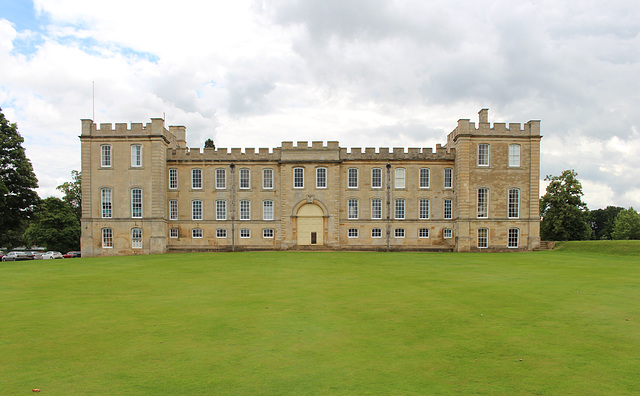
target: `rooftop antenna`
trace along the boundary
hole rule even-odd
[[[95,123],[95,81],[92,81],[92,119]]]

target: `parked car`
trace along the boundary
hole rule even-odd
[[[62,254],[59,252],[53,251],[49,251],[45,253],[44,253],[42,257],[44,259],[62,259],[64,258]]]
[[[81,257],[81,252],[79,251],[70,251],[63,255],[64,258],[77,258]]]
[[[30,260],[34,258],[32,254],[30,252],[18,251],[13,251],[8,253],[2,257],[2,261],[13,261]]]
[[[29,252],[34,256],[34,259],[42,259],[43,252],[42,254],[42,252],[32,251],[33,252]]]

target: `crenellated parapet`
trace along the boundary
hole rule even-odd
[[[163,137],[171,147],[186,147],[186,128],[183,126],[171,126],[166,130],[163,119],[159,118],[152,118],[150,123],[145,124],[141,123],[116,123],[115,125],[110,123],[104,123],[96,124],[93,120],[85,119],[82,120],[82,131],[81,138],[115,138],[124,137],[128,138],[135,137]]]
[[[482,109],[479,113],[479,122],[477,128],[474,122],[472,122],[468,119],[462,119],[458,120],[457,127],[448,135],[447,146],[452,147],[452,143],[456,141],[458,137],[463,136],[509,137],[540,137],[540,120],[531,120],[523,125],[520,123],[493,123],[493,126],[488,120],[488,109]]]
[[[379,148],[365,148],[364,151],[360,148],[352,148],[348,151],[345,147],[340,149],[340,159],[344,161],[372,160],[375,161],[408,161],[417,160],[421,161],[430,160],[455,160],[455,153],[453,149],[448,149],[438,144],[435,151],[431,148],[413,148],[395,147],[391,150],[385,147]]]
[[[268,148],[260,148],[257,150],[254,148],[245,148],[244,150],[240,148],[205,148],[201,150],[200,148],[170,148],[168,151],[167,160],[172,161],[200,161],[205,162],[258,161],[278,161],[280,158],[280,149],[276,148],[272,150]]]

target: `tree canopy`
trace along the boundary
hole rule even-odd
[[[30,244],[44,246],[49,250],[64,252],[71,250],[78,250],[80,246],[80,224],[72,207],[59,198],[54,197],[50,197],[43,200],[34,213],[34,217],[26,231],[24,236]]]
[[[72,169],[71,173],[72,181],[70,182],[65,182],[55,188],[64,193],[63,201],[71,207],[74,211],[79,221],[81,218],[81,172]]]
[[[640,240],[640,214],[631,207],[628,209],[624,209],[617,214],[612,233],[613,239],[622,240]]]
[[[209,138],[205,141],[204,146],[204,148],[214,148],[215,150],[215,145],[213,140]]]
[[[624,207],[608,206],[604,209],[591,210],[588,215],[588,221],[593,231],[592,238],[598,240],[604,239],[611,240],[612,239],[612,233],[616,217],[620,211],[624,210]]]
[[[545,180],[550,181],[545,193],[540,202],[540,210],[542,218],[541,225],[541,239],[546,240],[562,241],[567,240],[581,240],[590,239],[591,229],[587,221],[587,206],[582,200],[583,193],[581,184],[577,177],[577,173],[573,170],[566,170],[559,176],[546,176]]]
[[[10,124],[0,109],[0,236],[0,247],[11,248],[24,243],[22,236],[35,207],[39,203],[39,198],[35,190],[38,186],[31,162],[27,158],[22,144],[24,140],[19,133],[15,122]]]

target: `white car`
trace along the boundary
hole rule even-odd
[[[63,259],[63,255],[59,252],[52,251],[48,251],[42,255],[42,259]]]

